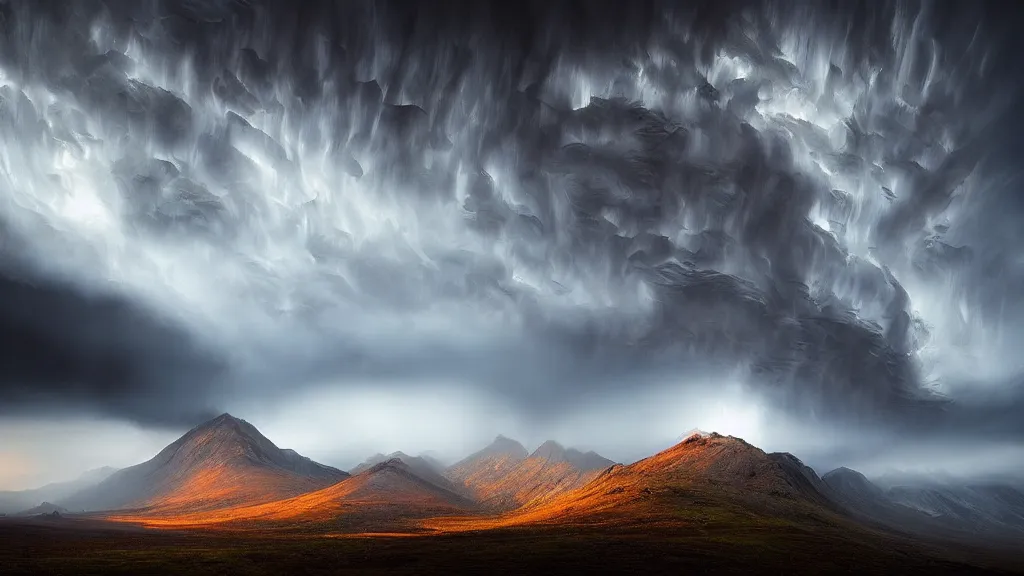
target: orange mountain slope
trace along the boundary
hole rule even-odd
[[[249,423],[225,414],[191,430],[147,462],[121,470],[95,486],[78,493],[59,503],[70,510],[131,510],[149,515],[174,515],[284,499],[331,485],[348,477],[345,472],[313,462],[291,450],[281,450]]]
[[[783,518],[793,514],[817,514],[830,518],[835,508],[826,495],[828,490],[811,470],[789,454],[768,454],[740,439],[713,434],[695,434],[669,449],[631,465],[616,465],[599,473],[587,484],[574,490],[563,492],[535,506],[522,508],[502,515],[489,517],[436,519],[425,523],[429,528],[446,531],[469,530],[532,524],[674,523],[685,517],[700,517],[701,511],[743,510]]]
[[[549,441],[540,446],[535,452],[524,459],[515,458],[520,452],[506,453],[503,459],[492,451],[486,456],[473,461],[460,463],[453,468],[452,477],[464,477],[463,482],[486,508],[494,510],[508,510],[537,504],[584,485],[614,463],[592,452],[582,453],[573,449],[566,449],[555,442]],[[510,450],[516,448],[509,443]]]
[[[153,527],[194,526],[238,522],[302,522],[359,521],[379,528],[404,519],[434,517],[455,514],[466,514],[474,509],[474,503],[458,494],[444,489],[417,476],[405,463],[398,459],[389,459],[330,487],[278,501],[177,515],[173,517],[129,516],[111,516],[111,520],[138,521]]]
[[[499,482],[510,473],[528,457],[528,451],[518,442],[499,435],[490,445],[460,461],[448,468],[446,476],[455,483],[466,487],[477,501],[490,496],[488,488]]]

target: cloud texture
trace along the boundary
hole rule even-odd
[[[1015,20],[974,4],[957,7],[918,2],[822,3],[629,2],[423,3],[121,2],[0,2],[0,216],[6,253],[0,321],[5,352],[18,357],[2,374],[0,409],[13,413],[72,407],[158,425],[192,422],[240,398],[270,402],[308,387],[453,381],[479,388],[529,416],[569,414],[581,396],[628,394],[635,389],[718,377],[741,380],[751,394],[794,416],[915,430],[1001,434],[1022,432],[999,394],[1021,407],[1022,233],[1017,164],[1019,79],[1008,40]]]

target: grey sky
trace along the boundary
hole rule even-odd
[[[493,3],[434,6],[348,3],[285,9],[270,3],[152,3],[5,4],[0,64],[0,223],[2,227],[0,330],[8,360],[0,374],[0,454],[26,472],[0,479],[0,488],[73,475],[83,466],[119,465],[222,410],[250,420],[279,444],[345,467],[374,452],[435,450],[454,459],[502,432],[534,445],[550,437],[625,461],[647,455],[693,427],[712,428],[828,465],[847,457],[867,467],[882,467],[856,450],[869,437],[908,465],[984,469],[963,456],[982,444],[993,454],[1022,436],[1022,285],[1019,168],[1009,151],[1021,144],[1014,102],[1022,85],[1003,42],[1011,25],[985,13],[985,6],[874,3],[831,14],[802,3],[665,6],[552,4],[531,14]],[[45,449],[66,421],[98,423],[75,431],[78,459]],[[949,454],[922,446],[950,438]],[[132,439],[124,448],[109,439],[119,430]]]

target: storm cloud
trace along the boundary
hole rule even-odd
[[[1014,151],[1021,149],[1015,17],[997,16],[982,3],[622,2],[279,3],[251,1],[139,2],[0,2],[0,219],[8,244],[0,308],[4,354],[1,409],[13,413],[75,408],[160,426],[195,420],[237,401],[272,403],[299,391],[452,381],[484,391],[528,418],[566,416],[585,398],[627,396],[641,390],[726,378],[741,381],[749,394],[792,416],[896,428],[909,434],[1018,435],[1020,398],[1024,271],[1018,165]]]

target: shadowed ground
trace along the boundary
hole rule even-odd
[[[354,534],[338,533],[340,526],[328,522],[280,528],[161,530],[76,518],[0,519],[0,563],[4,574],[334,574],[512,573],[553,574],[583,570],[589,573],[676,573],[683,570],[704,573],[821,574],[825,573],[910,574],[1024,573],[1024,563],[999,553],[953,548],[930,548],[908,540],[835,526],[825,526],[759,517],[725,503],[705,500],[700,508],[677,508],[675,521],[664,514],[654,522],[519,527],[444,533]]]

